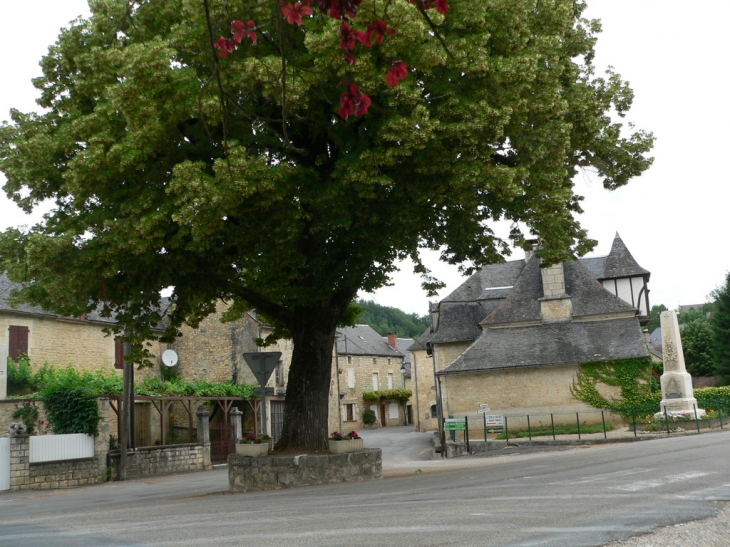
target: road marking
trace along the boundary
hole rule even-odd
[[[699,477],[705,476],[711,474],[707,472],[693,471],[683,473],[674,475],[670,475],[653,480],[641,481],[629,484],[616,486],[610,486],[609,489],[620,490],[630,492],[634,492],[649,488],[654,488],[673,483],[688,480]]]

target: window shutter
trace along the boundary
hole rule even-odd
[[[29,331],[28,327],[22,326],[15,326],[11,325],[9,328],[9,357],[16,361],[22,356],[28,354],[28,335]]]
[[[116,369],[124,369],[124,364],[125,344],[121,338],[117,338],[115,341],[115,358],[114,365]]]

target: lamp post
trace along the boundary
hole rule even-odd
[[[406,384],[406,374],[407,370],[405,366],[405,364],[403,364],[400,369],[400,372],[402,376],[402,387],[405,388]]]

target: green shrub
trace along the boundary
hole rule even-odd
[[[101,418],[98,408],[96,396],[91,389],[60,384],[53,384],[48,386],[42,391],[40,396],[44,406],[49,424],[54,433],[59,434],[82,433],[93,436],[98,435],[98,425]]]
[[[28,434],[33,434],[37,423],[39,414],[38,409],[34,402],[26,400],[17,408],[11,413],[11,417],[17,419],[19,418],[25,424]]]
[[[363,422],[366,424],[371,424],[375,422],[376,421],[376,417],[375,412],[371,409],[366,409],[363,413]]]
[[[363,392],[363,399],[367,401],[396,400],[402,403],[406,403],[412,396],[412,392],[410,389],[400,388],[394,388],[394,389],[371,391]]]
[[[29,358],[25,355],[20,357],[17,361],[9,358],[7,362],[7,385],[8,393],[12,395],[27,390],[33,390],[33,376]]]

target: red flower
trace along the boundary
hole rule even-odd
[[[302,15],[313,15],[313,10],[309,6],[303,5],[299,1],[294,4],[283,5],[283,1],[279,2],[283,6],[281,9],[283,15],[286,19],[288,23],[293,24],[302,25]]]
[[[255,31],[256,26],[253,21],[249,21],[245,24],[241,21],[234,21],[231,26],[231,30],[234,34],[233,40],[236,44],[240,44],[243,38],[246,37],[251,38],[253,46],[257,44],[257,35]]]
[[[339,114],[343,119],[347,120],[350,115],[359,116],[367,114],[369,106],[371,106],[372,102],[370,98],[359,90],[356,84],[351,83],[349,86],[349,91],[344,92],[341,96]]]
[[[408,71],[407,67],[405,63],[401,61],[394,61],[391,67],[388,71],[387,76],[387,82],[389,86],[393,88],[397,86],[400,82],[408,76]]]

